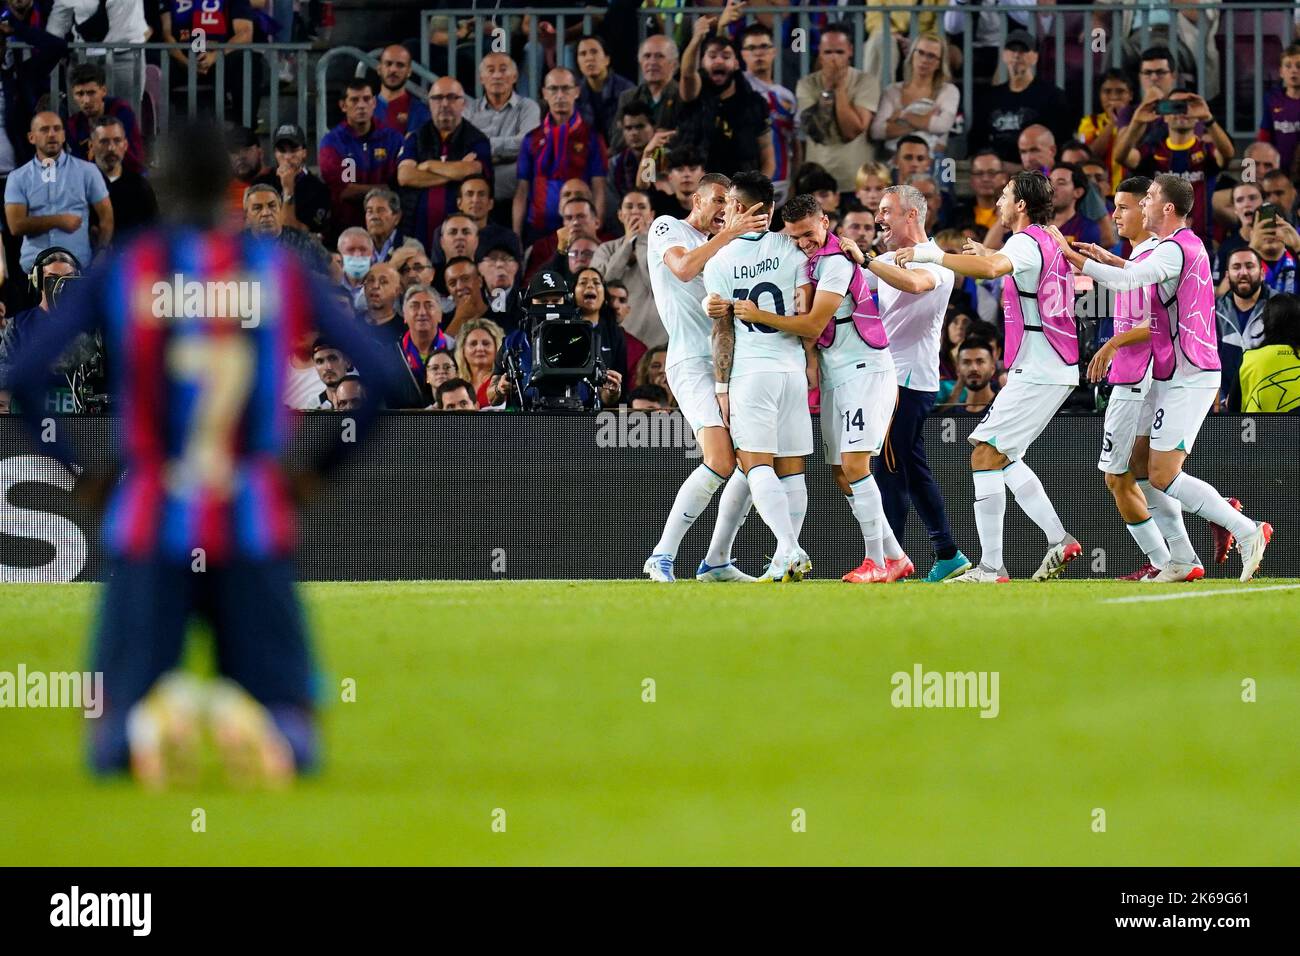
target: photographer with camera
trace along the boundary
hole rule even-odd
[[[43,251],[37,257],[29,276],[33,295],[40,294],[39,304],[16,315],[6,323],[0,336],[0,390],[9,390],[10,373],[26,344],[57,305],[64,288],[72,277],[80,277],[82,267],[76,256],[66,249],[56,246]],[[82,335],[71,342],[68,349],[50,369],[44,394],[44,410],[59,413],[85,412],[88,405],[94,405],[95,392],[103,392],[103,360],[102,349],[97,339]]]
[[[550,269],[539,272],[528,286],[518,328],[507,336],[497,356],[492,381],[486,392],[487,403],[525,410],[595,410],[618,401],[621,391],[627,349],[616,321],[604,322],[604,284],[596,270],[583,269],[577,274],[582,304],[576,305],[565,278]],[[600,292],[591,288],[594,281]]]

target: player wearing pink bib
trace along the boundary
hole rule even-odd
[[[1045,534],[1050,548],[1032,579],[1041,582],[1059,577],[1067,563],[1083,553],[1079,542],[1066,532],[1039,479],[1022,457],[1078,384],[1078,341],[1073,309],[1073,278],[1068,263],[1044,228],[1053,215],[1053,189],[1045,176],[1037,172],[1019,172],[1009,181],[997,203],[999,222],[1014,233],[996,253],[972,242],[962,255],[921,247],[900,250],[895,260],[901,267],[910,262],[936,262],[957,273],[983,279],[1006,277],[1003,286],[1008,382],[970,437],[975,491],[975,515],[982,551],[980,563],[952,581],[967,583],[1001,583],[1009,580],[1002,555],[1006,491],[1009,487],[1021,508]]]
[[[1193,192],[1185,180],[1174,174],[1162,174],[1154,179],[1142,204],[1147,228],[1162,240],[1143,261],[1122,269],[1095,261],[1072,249],[1058,230],[1053,232],[1064,255],[1092,279],[1120,292],[1154,285],[1150,299],[1153,372],[1149,475],[1152,489],[1176,500],[1182,509],[1226,528],[1235,536],[1242,561],[1241,581],[1248,581],[1258,569],[1273,529],[1268,523],[1257,523],[1239,512],[1210,485],[1182,470],[1201,426],[1215,400],[1220,381],[1213,283],[1205,245],[1186,224],[1193,207]],[[1190,569],[1171,561],[1160,580],[1187,580]]]

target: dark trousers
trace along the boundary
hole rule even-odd
[[[217,672],[237,682],[267,709],[292,746],[299,770],[310,769],[316,758],[312,692],[313,665],[295,585],[293,564],[286,560],[246,561],[196,572],[186,563],[116,560],[109,567],[93,650],[93,669],[104,674],[105,708],[91,730],[91,764],[98,773],[126,769],[130,759],[125,724],[128,712],[164,674],[180,665],[188,625],[192,616],[206,618],[214,634]]]
[[[886,518],[896,538],[902,543],[909,511],[913,504],[928,531],[934,552],[941,557],[950,557],[955,549],[940,490],[929,468],[924,445],[923,429],[926,419],[936,400],[936,392],[921,392],[900,386],[898,402],[883,451],[873,461],[873,473],[881,494]]]

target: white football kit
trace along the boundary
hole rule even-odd
[[[1129,471],[1134,443],[1138,437],[1149,436],[1154,414],[1151,367],[1148,361],[1148,368],[1142,380],[1135,384],[1116,385],[1112,389],[1105,416],[1103,446],[1098,465],[1103,472],[1120,475]],[[1154,248],[1161,240],[1153,234],[1131,249],[1130,261]]]
[[[703,427],[724,427],[714,388],[715,379],[711,351],[711,321],[704,312],[701,303],[705,293],[702,274],[685,283],[675,276],[664,261],[665,251],[679,246],[689,251],[706,243],[711,237],[697,230],[684,220],[662,215],[652,223],[647,242],[651,287],[659,314],[669,336],[666,372],[669,387],[692,431],[698,433]]]
[[[1034,440],[1040,435],[1079,382],[1078,365],[1064,362],[1044,334],[1026,334],[1023,338],[1015,361],[1008,371],[1008,383],[995,397],[984,417],[968,438],[972,445],[987,443],[1012,461],[1020,460]],[[1016,233],[1007,240],[1000,252],[1012,261],[1016,285],[1021,289],[1037,289],[1043,260],[1037,244],[1028,234]],[[1023,297],[1021,302],[1026,326],[1041,325],[1036,300]]]
[[[730,391],[730,420],[733,445],[740,450],[795,458],[812,453],[813,446],[806,374],[806,355],[800,337],[760,324],[751,324],[734,319],[735,342]],[[737,237],[708,262],[703,273],[705,292],[729,299],[748,299],[764,310],[787,316],[794,314],[795,289],[808,283],[804,275],[805,256],[790,237],[778,233],[766,232]]]

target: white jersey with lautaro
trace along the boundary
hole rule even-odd
[[[737,237],[706,264],[704,275],[705,292],[730,300],[745,299],[755,303],[760,309],[784,316],[794,315],[795,292],[798,287],[808,284],[804,272],[806,257],[791,238],[780,233],[767,232]],[[796,335],[756,323],[746,323],[737,318],[735,322],[735,341],[732,376],[768,371],[803,371],[806,359],[801,339]]]
[[[668,216],[660,216],[651,224],[647,241],[649,274],[657,310],[669,337],[666,366],[670,367],[688,358],[709,358],[711,354],[711,324],[701,304],[705,291],[702,273],[688,282],[681,281],[664,262],[664,255],[671,248],[682,247],[688,252],[708,242],[710,236],[697,230],[686,221]]]

